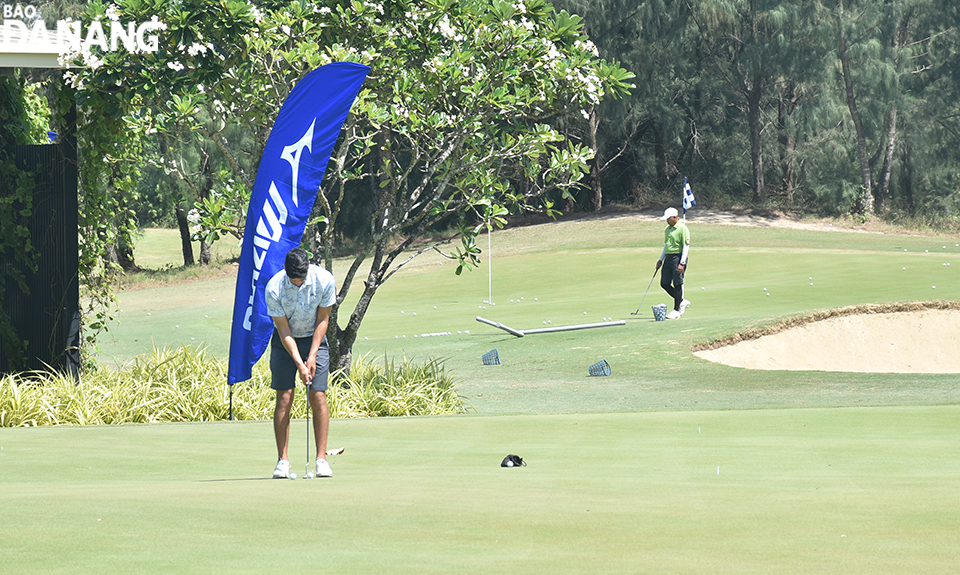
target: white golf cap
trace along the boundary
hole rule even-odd
[[[664,221],[671,217],[679,217],[678,209],[672,207],[668,207],[664,212],[664,216],[659,219]]]

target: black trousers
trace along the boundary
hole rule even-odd
[[[674,300],[674,310],[679,311],[681,302],[683,301],[683,277],[686,270],[686,266],[684,266],[684,272],[679,272],[677,269],[680,263],[681,254],[665,254],[661,271],[661,278],[660,285]]]

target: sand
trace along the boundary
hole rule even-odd
[[[960,373],[960,310],[930,309],[919,311],[842,316],[817,321],[758,338],[714,349],[695,352],[698,357],[719,363],[742,368],[768,370],[804,370],[881,373]]]

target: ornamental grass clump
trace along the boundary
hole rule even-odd
[[[85,372],[78,381],[69,376],[45,372],[31,372],[0,377],[0,427],[213,421],[229,419],[230,402],[226,364],[221,360],[208,358],[205,350],[184,346],[178,349],[154,349],[151,354],[139,357],[121,371],[98,368]],[[462,413],[466,409],[455,390],[455,382],[445,371],[440,360],[431,360],[420,367],[405,360],[399,365],[385,361],[383,367],[372,367],[362,358],[354,363],[352,376],[344,379],[338,371],[331,375],[328,397],[331,418]],[[270,385],[268,362],[265,358],[254,367],[252,379],[233,386],[233,417],[239,420],[263,420],[272,418],[275,397]],[[294,403],[293,417],[305,417],[305,401],[299,400]]]
[[[446,372],[442,360],[432,359],[421,365],[412,364],[405,358],[398,366],[394,361],[384,358],[382,366],[368,361],[366,355],[353,362],[350,375],[342,377],[341,384],[332,386],[328,397],[332,415],[335,411],[341,417],[403,416],[453,414],[466,412],[463,401],[456,391],[456,381]]]

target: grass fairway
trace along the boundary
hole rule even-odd
[[[956,537],[960,530],[960,426],[960,406],[547,415],[350,420],[332,422],[332,445],[346,447],[345,454],[333,458],[335,477],[329,480],[270,480],[272,436],[268,422],[0,430],[0,564],[4,573],[259,573],[285,571],[341,573],[862,573],[955,573],[960,560]],[[301,420],[292,429],[295,471],[303,472],[305,431]],[[508,452],[522,455],[530,464],[520,469],[500,469],[499,462]]]
[[[493,301],[489,306],[488,258],[481,268],[456,277],[452,265],[435,254],[424,254],[402,269],[379,290],[361,327],[355,354],[445,358],[447,368],[464,382],[460,388],[467,401],[481,414],[592,412],[680,409],[723,409],[960,403],[960,376],[802,372],[757,372],[715,364],[691,355],[692,345],[810,311],[858,304],[939,299],[960,300],[960,249],[956,238],[759,228],[689,222],[693,240],[686,290],[693,305],[680,322],[653,322],[650,306],[667,299],[655,280],[638,316],[634,316],[661,248],[664,223],[635,215],[568,221],[503,230],[493,234]],[[100,341],[103,363],[119,365],[157,345],[205,344],[214,356],[227,356],[235,278],[222,276],[208,281],[121,293],[120,321]],[[516,337],[474,320],[477,315],[521,329],[600,322],[607,318],[627,320],[626,326]],[[588,378],[587,367],[603,358],[612,366],[609,378]],[[503,366],[483,366],[479,357],[497,347]],[[337,261],[333,272],[341,274],[348,262]],[[452,335],[419,337],[442,331]],[[352,312],[353,297],[343,307]]]

